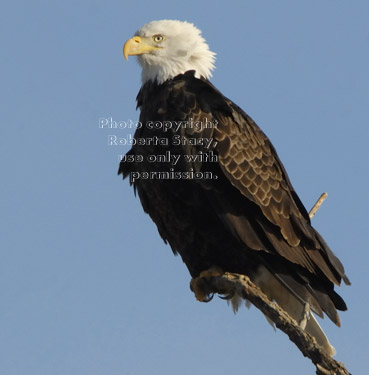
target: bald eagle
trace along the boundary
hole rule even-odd
[[[270,299],[275,301],[295,319],[300,321],[307,306],[318,316],[323,317],[324,313],[339,327],[340,321],[336,310],[346,310],[346,304],[334,290],[334,285],[340,285],[342,279],[349,284],[342,264],[311,224],[308,214],[292,185],[286,171],[269,139],[248,115],[234,103],[221,94],[209,81],[215,58],[198,29],[191,23],[172,20],[152,21],[143,26],[125,44],[123,50],[124,58],[135,54],[142,69],[142,86],[137,97],[137,107],[141,110],[139,126],[136,131],[134,145],[120,163],[118,174],[128,177],[139,197],[145,212],[149,214],[164,241],[170,245],[174,253],[180,255],[193,278],[214,266],[226,271],[247,275]],[[314,316],[310,314],[306,329],[331,356],[335,351]]]

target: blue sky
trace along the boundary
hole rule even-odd
[[[148,373],[166,375],[243,373],[312,374],[314,369],[282,332],[274,332],[256,308],[243,309],[235,316],[225,302],[216,298],[209,304],[198,303],[189,289],[190,277],[184,265],[161,240],[152,222],[143,212],[128,183],[117,176],[118,155],[128,151],[128,146],[112,147],[107,144],[108,130],[98,128],[98,119],[110,117],[118,121],[137,120],[135,98],[140,86],[140,70],[134,59],[124,62],[121,45],[143,24],[154,19],[179,19],[193,22],[200,28],[217,58],[213,82],[221,91],[248,112],[272,140],[302,201],[309,209],[324,190],[330,195],[312,222],[346,266],[353,286],[339,288],[350,309],[341,315],[342,327],[337,329],[327,318],[321,323],[337,350],[337,359],[344,362],[352,373],[364,373],[369,352],[367,315],[368,311],[369,260],[366,236],[368,231],[369,51],[368,1],[229,1],[219,5],[211,1],[157,2],[89,1],[9,1],[1,5],[0,20],[1,108],[0,145],[1,178],[0,189],[1,246],[0,279],[0,373],[5,374],[68,374],[143,375]],[[122,130],[118,135],[126,136],[131,132]]]

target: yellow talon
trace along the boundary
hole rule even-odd
[[[211,301],[212,295],[209,299],[209,293],[207,293],[206,288],[206,280],[208,280],[214,277],[222,276],[224,274],[223,270],[218,267],[214,266],[213,266],[207,270],[201,272],[199,276],[191,280],[190,285],[191,290],[193,291],[197,300],[201,302],[209,302],[210,299]]]

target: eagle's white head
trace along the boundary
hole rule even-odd
[[[215,55],[209,48],[201,34],[200,30],[190,23],[174,20],[163,20],[159,21],[153,21],[144,25],[136,32],[134,37],[128,40],[123,47],[123,54],[127,60],[129,55],[137,55],[139,64],[142,66],[142,82],[155,81],[160,84],[167,80],[172,78],[189,70],[195,70],[195,77],[211,78],[211,69],[214,69]]]

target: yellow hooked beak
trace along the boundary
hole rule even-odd
[[[126,41],[123,48],[123,54],[125,59],[128,60],[128,56],[134,55],[138,55],[148,53],[155,50],[162,49],[159,47],[157,47],[152,44],[152,42],[151,38],[142,38],[138,36],[134,36],[134,37]]]

